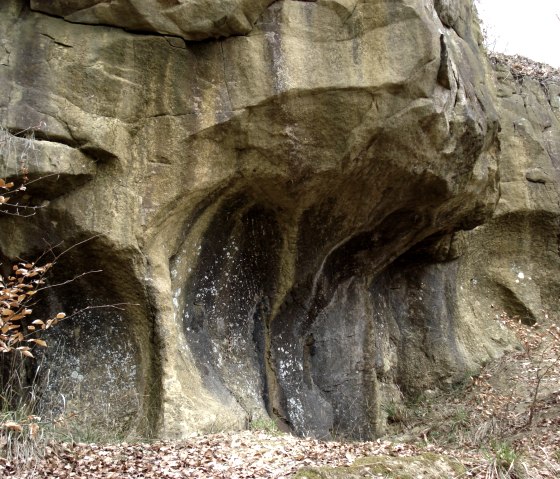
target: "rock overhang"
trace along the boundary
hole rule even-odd
[[[10,83],[9,101],[1,106],[13,128],[45,122],[41,135],[63,141],[97,167],[85,187],[79,184],[43,212],[78,235],[102,234],[110,252],[121,258],[143,290],[132,324],[143,372],[166,386],[161,393],[161,430],[170,435],[219,427],[241,427],[251,419],[268,413],[299,434],[351,433],[350,416],[360,417],[365,426],[355,433],[368,436],[382,430],[379,405],[402,369],[392,345],[407,326],[393,319],[395,301],[376,279],[399,257],[426,238],[477,225],[490,215],[497,201],[497,121],[490,94],[481,80],[485,69],[473,39],[441,24],[431,2],[410,1],[332,2],[237,2],[242,15],[250,5],[250,30],[242,31],[210,19],[204,35],[228,39],[199,41],[200,31],[160,20],[172,10],[151,2],[34,2],[31,8],[67,18],[70,22],[37,13],[21,16],[19,32],[9,32],[10,43],[23,45],[10,58],[26,68],[5,67],[0,72]],[[338,369],[332,353],[337,335],[354,339],[340,342],[347,349],[358,343]],[[326,378],[331,374],[352,385],[348,393]],[[204,4],[196,1],[176,4],[177,19],[182,9]],[[148,333],[160,339],[142,347]],[[349,408],[351,395],[365,400]],[[463,361],[443,352],[450,363]],[[391,305],[379,307],[383,295]]]

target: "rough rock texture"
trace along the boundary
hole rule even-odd
[[[532,311],[553,303],[554,279],[551,272],[542,287],[536,271],[516,262],[539,302],[526,302],[513,276],[493,277],[492,265],[505,269],[513,243],[523,257],[522,233],[533,233],[535,254],[547,272],[557,265],[552,248],[548,226],[556,225],[556,211],[544,200],[555,193],[552,169],[543,162],[528,162],[519,177],[514,149],[546,144],[547,129],[531,144],[530,136],[502,140],[510,173],[493,227],[500,232],[499,220],[512,229],[500,244],[491,227],[465,232],[489,219],[498,201],[498,123],[488,66],[479,48],[480,36],[469,1],[371,0],[168,2],[149,0],[57,2],[9,0],[0,5],[0,124],[12,134],[34,126],[33,158],[27,162],[36,176],[60,171],[60,184],[50,181],[44,192],[38,187],[29,200],[45,205],[33,219],[1,216],[0,249],[6,260],[41,254],[47,244],[84,242],[59,260],[53,281],[63,281],[85,271],[104,270],[50,291],[44,309],[55,311],[129,302],[126,309],[94,308],[61,325],[46,356],[55,367],[46,387],[45,403],[56,408],[63,393],[67,408],[81,410],[88,406],[89,420],[127,433],[152,431],[162,436],[179,437],[192,432],[244,427],[251,421],[268,415],[299,435],[368,437],[383,432],[383,404],[459,378],[508,346],[507,336],[488,317],[491,300],[497,308],[513,294]],[[3,149],[3,176],[13,175],[19,158],[15,149]],[[551,110],[544,102],[526,119],[527,129]],[[511,114],[519,114],[516,94],[511,93]],[[518,185],[527,190],[524,214]],[[534,98],[545,98],[534,85]]]
[[[109,1],[105,0],[30,0],[31,8],[38,11],[63,17],[67,21],[87,24],[110,25],[123,28],[127,30],[174,35],[190,40],[197,40],[246,34],[251,31],[255,22],[274,0],[113,0]]]
[[[499,136],[501,145],[500,166],[501,177],[500,182],[501,196],[492,220],[483,226],[467,233],[468,250],[465,256],[466,270],[471,278],[472,291],[479,302],[475,314],[490,317],[503,310],[530,324],[541,321],[547,316],[556,317],[560,287],[558,272],[560,268],[560,205],[559,201],[560,159],[560,91],[559,72],[544,74],[540,64],[520,58],[504,59],[499,56],[493,60],[496,79],[497,107],[500,115],[501,131]]]

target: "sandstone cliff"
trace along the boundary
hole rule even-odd
[[[0,216],[0,250],[5,260],[35,256],[63,240],[66,247],[93,237],[61,258],[52,281],[61,282],[90,270],[104,270],[48,292],[44,310],[69,311],[96,305],[130,303],[124,310],[88,309],[58,328],[46,356],[52,368],[44,402],[56,409],[63,393],[67,408],[88,411],[86,420],[100,428],[109,424],[125,433],[152,431],[161,436],[180,437],[191,432],[239,428],[268,415],[298,435],[369,437],[383,432],[385,403],[457,380],[509,346],[510,340],[492,319],[504,308],[531,322],[558,304],[559,86],[514,78],[508,70],[498,66],[497,82],[481,49],[480,35],[470,0],[346,0],[100,1],[7,0],[0,5],[0,124],[7,130],[10,147],[2,150],[1,176],[16,176],[23,155],[33,178],[48,176],[30,188],[28,201],[44,205],[33,218]],[[33,126],[34,141],[12,136]]]

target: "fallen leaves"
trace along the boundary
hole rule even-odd
[[[23,431],[23,427],[18,423],[13,421],[7,421],[3,423],[2,422],[2,427],[5,429],[18,432],[22,432]]]
[[[560,327],[545,314],[543,324],[526,325],[502,312],[496,319],[516,335],[519,343],[518,348],[486,364],[478,373],[447,391],[439,391],[414,405],[404,423],[396,426],[401,428],[400,434],[412,438],[423,438],[425,444],[436,444],[445,450],[458,455],[469,470],[468,477],[477,478],[499,477],[488,473],[501,447],[510,449],[520,467],[527,468],[530,479],[560,477]],[[519,477],[512,473],[503,477],[507,479]],[[429,432],[425,435],[420,434],[426,427]],[[465,454],[472,455],[468,461]]]
[[[385,454],[398,455],[413,455],[417,453],[416,446],[380,441],[347,443],[298,438],[290,435],[272,435],[260,432],[245,431],[236,433],[226,433],[193,437],[185,441],[130,444],[126,443],[109,445],[85,444],[61,444],[51,446],[45,457],[30,470],[17,473],[12,465],[0,459],[0,475],[4,477],[69,479],[73,478],[94,479],[103,478],[136,479],[165,478],[173,479],[194,478],[226,478],[231,479],[272,478],[279,479],[291,477],[301,467],[340,466],[351,465],[357,457]]]
[[[540,82],[547,82],[549,81],[560,82],[560,70],[553,67],[547,64],[535,61],[519,55],[508,55],[496,52],[492,52],[489,54],[490,60],[494,63],[503,64],[507,66],[516,80],[521,80],[525,77],[533,78]]]

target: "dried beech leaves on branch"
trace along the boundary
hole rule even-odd
[[[9,353],[16,352],[29,357],[33,357],[32,350],[33,346],[47,347],[45,340],[34,337],[36,331],[48,329],[66,317],[64,313],[59,313],[52,318],[44,320],[38,319],[32,320],[34,297],[37,292],[45,283],[44,276],[53,264],[49,263],[38,265],[34,263],[21,262],[13,266],[11,274],[6,278],[0,277],[0,353]]]
[[[23,166],[21,169],[21,180],[18,185],[15,182],[0,178],[0,214],[25,217],[33,216],[40,206],[27,205],[20,202],[18,198],[27,190],[27,185],[29,182],[27,167]]]

